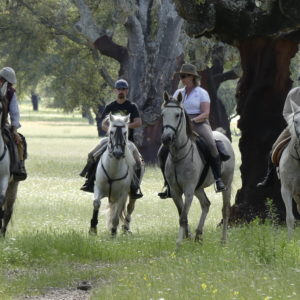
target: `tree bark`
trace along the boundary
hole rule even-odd
[[[243,75],[239,83],[237,94],[237,111],[240,116],[238,126],[241,131],[241,137],[239,143],[239,147],[241,154],[242,163],[240,168],[241,172],[242,188],[238,190],[235,204],[232,208],[232,212],[231,217],[233,222],[239,219],[249,221],[258,216],[264,219],[267,215],[266,206],[266,200],[270,198],[277,209],[280,219],[283,220],[285,215],[285,211],[280,192],[280,184],[275,175],[272,179],[273,183],[270,188],[260,189],[256,187],[257,182],[264,177],[267,169],[267,159],[273,143],[284,128],[286,124],[282,116],[282,110],[286,96],[292,85],[289,69],[290,61],[297,51],[298,47],[297,42],[283,39],[273,40],[268,38],[258,37],[240,43],[238,47],[240,52],[243,71]]]

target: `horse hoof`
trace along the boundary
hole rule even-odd
[[[123,234],[132,234],[132,233],[128,226],[124,225],[122,227]]]
[[[203,240],[202,236],[195,236],[195,239],[194,240],[196,243],[203,244]]]
[[[97,235],[97,228],[92,228],[92,226],[89,230],[89,234],[92,235]]]

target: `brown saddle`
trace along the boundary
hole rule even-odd
[[[272,162],[275,166],[279,166],[280,159],[282,154],[284,150],[287,146],[289,143],[291,139],[291,137],[288,137],[284,139],[277,144],[271,154],[271,158]]]

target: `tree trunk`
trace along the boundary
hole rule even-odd
[[[241,136],[239,144],[242,163],[240,168],[241,172],[242,188],[237,192],[235,205],[232,208],[232,213],[231,217],[234,222],[240,219],[247,221],[251,220],[257,216],[263,218],[267,217],[266,202],[268,198],[272,199],[274,205],[278,211],[279,217],[282,221],[285,215],[285,211],[280,192],[280,185],[278,180],[274,175],[273,182],[269,188],[263,189],[256,188],[256,185],[265,175],[267,168],[267,159],[273,143],[286,125],[282,115],[282,110],[286,96],[292,85],[289,69],[291,59],[297,51],[298,47],[297,42],[283,39],[274,40],[267,38],[258,37],[241,42],[238,47],[240,52],[243,75],[239,83],[237,91],[237,111],[240,116],[238,126],[241,131]]]

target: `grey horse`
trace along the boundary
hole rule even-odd
[[[98,215],[102,198],[108,197],[109,203],[109,215],[108,226],[113,236],[116,235],[120,219],[123,220],[123,232],[130,232],[130,227],[131,215],[135,207],[135,199],[130,198],[130,187],[134,174],[135,160],[132,154],[132,147],[136,147],[128,139],[128,124],[131,116],[122,116],[109,114],[108,117],[109,122],[108,137],[108,144],[107,148],[101,157],[97,166],[95,183],[94,188],[94,206],[93,215],[91,222],[90,233],[97,233]],[[128,196],[129,198],[127,208],[125,207],[127,202]]]
[[[4,141],[2,133],[2,124],[4,123],[2,119],[3,118],[4,106],[3,96],[1,96],[6,94],[6,90],[1,89],[0,94],[1,101],[0,102],[0,162],[0,236],[4,237],[10,220],[13,212],[13,208],[17,195],[18,186],[18,182],[13,180],[13,176],[11,176],[10,171],[10,157],[8,149]]]
[[[182,105],[182,95],[180,92],[177,99],[170,98],[168,94],[164,92],[164,102],[162,106],[163,130],[161,139],[163,144],[169,148],[169,153],[165,167],[165,175],[170,187],[171,194],[179,214],[179,222],[180,226],[176,245],[180,245],[183,239],[189,237],[188,215],[194,194],[199,200],[202,210],[198,225],[196,231],[195,240],[201,240],[202,236],[205,220],[209,210],[210,202],[203,189],[213,184],[214,180],[211,170],[209,169],[207,175],[198,187],[199,179],[205,167],[204,161],[198,151],[197,146],[192,136],[187,129],[190,121],[186,116],[185,112]],[[224,134],[214,131],[213,134],[215,139],[222,141],[227,152],[231,158],[222,164],[222,177],[223,181],[227,187],[227,190],[222,192],[223,200],[223,209],[222,207],[223,220],[222,241],[225,242],[227,238],[227,230],[230,211],[231,187],[233,177],[235,162],[235,158],[233,149],[229,140]]]
[[[288,117],[288,124],[289,130],[291,134],[291,140],[286,148],[283,152],[280,161],[278,171],[279,178],[281,182],[281,191],[282,197],[284,201],[286,210],[286,220],[288,231],[289,238],[291,238],[293,233],[294,226],[295,220],[293,213],[292,206],[292,198],[296,202],[298,211],[300,214],[300,107],[295,102],[291,101],[291,105],[293,113]]]

